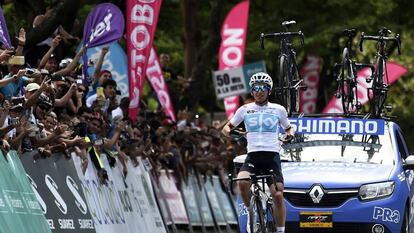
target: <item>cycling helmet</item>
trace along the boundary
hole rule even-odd
[[[271,90],[273,86],[273,82],[271,77],[267,73],[261,72],[257,72],[259,73],[256,73],[251,76],[249,84],[251,88],[256,83],[264,83],[270,86]]]

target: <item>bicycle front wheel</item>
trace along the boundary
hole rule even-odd
[[[354,101],[354,74],[352,68],[352,62],[349,58],[349,53],[347,48],[344,48],[344,50],[342,54],[342,64],[340,82],[342,82],[341,86],[341,90],[342,110],[343,108],[345,114],[349,114],[352,110]]]
[[[262,204],[260,198],[257,197],[253,195],[251,198],[250,205],[252,209],[253,207],[253,213],[249,215],[249,225],[250,233],[256,233],[260,232],[261,233],[266,233],[265,217]]]
[[[279,71],[278,75],[279,81],[279,86],[277,92],[277,97],[280,101],[281,105],[282,105],[286,108],[288,115],[291,115],[291,98],[290,85],[291,87],[290,81],[287,61],[285,56],[280,56],[279,61]]]
[[[387,96],[387,92],[386,88],[384,84],[384,61],[381,57],[377,57],[377,66],[372,85],[372,95],[373,93],[372,100],[372,112],[375,117],[379,117],[381,115],[385,101]]]

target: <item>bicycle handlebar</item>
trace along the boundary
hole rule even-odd
[[[266,179],[268,178],[272,178],[273,176],[272,174],[268,175],[260,175],[250,174],[250,177],[244,178],[232,178],[232,174],[229,174],[228,176],[230,181],[229,188],[232,195],[234,195],[233,188],[232,190],[233,182],[236,181],[252,181],[252,183],[256,183],[260,180]],[[273,173],[273,170],[269,170],[269,173]]]
[[[398,33],[395,37],[377,36],[366,36],[363,31],[361,34],[359,46],[361,52],[363,52],[363,41],[366,40],[371,40],[376,41],[381,43],[384,42],[389,41],[393,41],[397,43],[398,53],[400,56],[401,54],[401,41],[400,36]]]
[[[269,37],[276,38],[281,38],[283,39],[287,37],[295,36],[299,36],[301,40],[301,44],[303,47],[304,43],[304,34],[300,31],[296,32],[285,32],[271,33],[267,34],[261,33],[260,37],[261,47],[263,50],[264,48],[264,39],[267,38],[271,38]]]

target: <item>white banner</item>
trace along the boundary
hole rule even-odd
[[[102,154],[101,159],[108,174],[109,179],[107,185],[100,184],[96,171],[88,156],[89,164],[84,176],[81,170],[81,166],[79,157],[75,155],[72,156],[76,169],[84,187],[85,194],[95,225],[96,233],[111,233],[115,232],[138,233],[154,232],[159,233],[166,233],[164,225],[153,194],[151,187],[146,179],[143,171],[141,167],[134,167],[130,161],[127,162],[128,174],[124,180],[122,169],[122,164],[117,160],[114,168],[110,168],[106,155]]]
[[[168,212],[170,212],[172,219],[173,217],[174,224],[190,224],[188,219],[187,214],[183,200],[180,192],[177,188],[175,183],[175,179],[172,170],[168,170],[169,174],[168,177],[165,170],[161,170],[158,178],[159,182],[159,186],[155,189],[159,198],[163,198],[167,202],[169,210],[165,208],[167,208],[163,202],[164,201],[159,199],[161,204],[160,205],[161,209],[163,212],[164,216],[168,216]],[[171,223],[171,219],[167,219],[167,224]]]

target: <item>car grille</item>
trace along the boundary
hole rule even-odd
[[[358,190],[335,190],[334,192],[331,190],[326,190],[319,203],[315,203],[310,196],[308,190],[303,190],[300,192],[291,192],[290,190],[286,189],[284,193],[284,196],[287,201],[294,206],[299,207],[336,207],[342,205],[347,199],[354,198],[358,196]]]
[[[334,222],[333,224],[333,228],[326,229],[320,228],[311,229],[305,228],[299,228],[299,223],[297,222],[286,222],[286,233],[365,233],[372,232],[372,228],[374,224],[370,223],[344,223]],[[385,230],[384,233],[390,233],[389,229],[388,229],[384,226]]]

